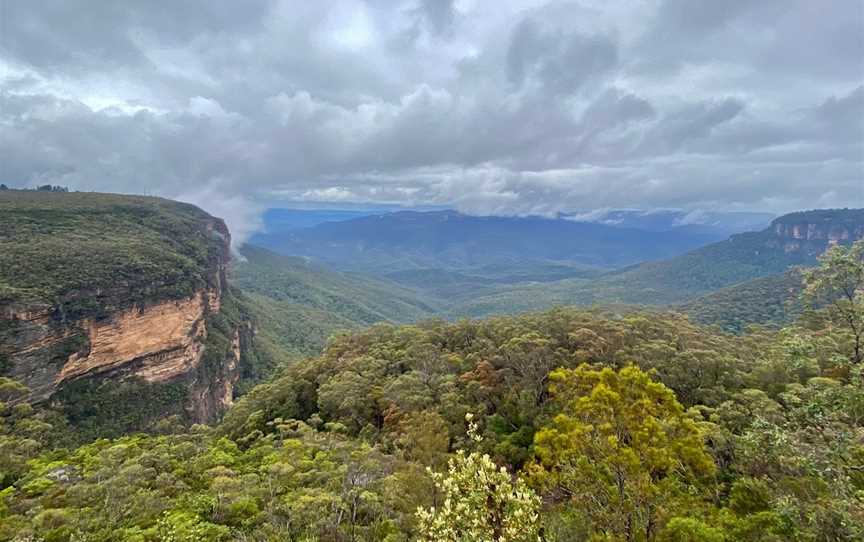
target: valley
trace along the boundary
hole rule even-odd
[[[498,238],[484,237],[484,218],[476,224],[453,213],[401,213],[354,218],[329,215],[325,222],[280,233],[259,234],[251,239],[278,251],[291,252],[326,266],[348,272],[346,279],[360,281],[361,277],[384,281],[398,296],[415,296],[416,302],[426,307],[426,313],[448,318],[479,317],[504,313],[512,314],[562,305],[675,306],[698,317],[705,324],[719,323],[740,329],[742,325],[783,321],[782,307],[740,319],[741,315],[727,318],[719,308],[708,312],[697,307],[708,294],[739,291],[733,312],[748,302],[754,288],[771,288],[775,294],[791,281],[778,277],[795,266],[814,266],[817,256],[835,242],[847,243],[864,236],[864,213],[860,209],[795,213],[778,217],[758,231],[736,233],[718,241],[711,235],[693,237],[688,227],[683,235],[673,229],[658,232],[678,245],[673,250],[649,244],[657,239],[648,238],[649,248],[630,248],[634,253],[614,256],[623,259],[589,263],[577,251],[569,252],[558,243],[563,236],[593,249],[605,242],[610,250],[636,242],[646,231],[548,219],[494,219],[521,232],[511,245],[505,232]],[[406,321],[399,311],[384,311],[378,314],[383,320]],[[536,224],[536,230],[525,229],[523,220]],[[338,243],[327,241],[328,237],[346,239]],[[668,221],[651,227],[673,227]],[[633,263],[639,253],[647,261]],[[701,239],[704,244],[685,251]],[[405,221],[413,226],[403,231]],[[278,224],[269,227],[279,232]]]
[[[780,216],[765,228],[716,241],[663,232],[650,262],[645,247],[613,251],[639,230],[575,225],[601,262],[545,244],[549,223],[515,238],[480,235],[471,242],[438,222],[473,220],[432,211],[433,229],[385,227],[392,235],[370,242],[368,224],[407,217],[316,215],[289,226],[293,236],[312,235],[320,263],[308,254],[286,255],[249,243],[233,248],[225,223],[190,205],[154,198],[102,194],[5,191],[0,198],[0,540],[19,540],[22,533],[52,540],[186,540],[292,539],[331,540],[400,540],[436,530],[435,492],[477,496],[482,510],[489,496],[473,477],[501,476],[497,484],[516,484],[500,498],[535,515],[519,527],[531,540],[540,526],[551,540],[573,540],[590,531],[616,532],[625,520],[647,530],[646,512],[663,525],[661,533],[731,531],[742,542],[756,536],[816,536],[826,525],[784,518],[779,502],[793,501],[803,517],[822,514],[841,540],[853,540],[864,511],[857,496],[864,482],[855,470],[861,451],[861,360],[855,358],[864,338],[847,319],[860,311],[860,299],[844,302],[842,287],[864,287],[864,210],[819,210]],[[638,456],[621,497],[574,516],[575,503],[605,494],[592,480],[616,467],[615,450]],[[601,430],[616,419],[630,445],[595,448],[579,436],[589,425]],[[321,241],[323,226],[356,232],[347,246]],[[649,471],[657,453],[675,458],[678,469]],[[766,450],[763,441],[782,433],[786,448]],[[640,434],[662,427],[652,444],[639,445]],[[644,502],[632,516],[621,503],[637,498]],[[103,504],[106,498],[124,511],[119,520]],[[584,471],[577,457],[591,457],[593,471]],[[814,471],[789,458],[825,466]],[[417,224],[428,218],[419,211],[408,218]],[[824,414],[817,422],[806,416],[815,408]],[[444,514],[447,526],[463,520]],[[834,472],[849,473],[838,484]]]

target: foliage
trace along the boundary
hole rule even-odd
[[[265,420],[275,417],[306,419],[317,412],[323,423],[340,423],[351,435],[367,434],[393,447],[401,445],[390,433],[400,433],[405,416],[433,410],[446,425],[448,441],[453,447],[468,442],[461,419],[469,410],[487,418],[482,446],[496,459],[519,468],[531,452],[536,419],[542,414],[549,371],[557,367],[575,367],[584,361],[619,367],[631,360],[648,368],[657,368],[676,390],[684,391],[694,399],[709,398],[716,403],[724,397],[723,384],[735,385],[737,368],[734,362],[737,342],[692,325],[683,316],[632,314],[622,316],[570,309],[557,309],[546,313],[460,322],[431,321],[409,326],[378,325],[358,333],[334,336],[323,355],[289,368],[283,374],[240,400],[227,415],[222,427],[229,435],[241,436],[253,428],[265,431],[256,412]],[[702,364],[706,370],[692,373],[677,371],[684,364]]]
[[[431,316],[438,309],[423,298],[391,282],[336,272],[303,259],[284,256],[247,244],[242,250],[242,258],[233,263],[231,276],[232,282],[248,296],[252,309],[259,315],[260,335],[276,351],[286,352],[294,358],[319,354],[330,335],[338,331],[357,329],[382,321],[405,322]]]
[[[475,321],[432,321],[400,326],[385,324],[333,337],[320,356],[289,365],[240,399],[216,428],[165,426],[162,435],[128,435],[75,447],[56,437],[65,433],[64,419],[51,411],[20,402],[25,390],[9,380],[0,380],[0,540],[104,541],[211,540],[315,540],[330,541],[499,539],[565,541],[853,542],[864,538],[864,366],[854,362],[854,333],[836,321],[836,306],[808,312],[786,329],[750,327],[737,337],[695,324],[677,313],[556,309],[542,313]],[[467,432],[464,423],[467,412],[476,414]]]
[[[535,435],[538,464],[532,477],[536,484],[551,493],[569,501],[587,517],[594,529],[614,538],[628,541],[653,539],[676,495],[696,492],[691,485],[697,478],[714,474],[714,464],[704,447],[702,434],[693,419],[687,416],[671,390],[661,383],[653,382],[647,374],[632,365],[617,371],[607,368],[596,370],[583,365],[573,370],[561,369],[551,373],[551,389],[557,415]]]
[[[488,455],[475,452],[468,454],[461,450],[450,460],[447,474],[432,474],[436,487],[440,494],[441,505],[418,510],[420,540],[427,542],[526,542],[539,540],[539,498],[519,479],[514,480],[505,468],[496,466]],[[465,416],[469,424],[469,436],[478,442],[483,439],[477,432],[477,425],[472,420],[473,416],[469,413]]]
[[[224,249],[226,241],[211,225],[213,218],[194,206],[156,198],[89,193],[74,193],[7,190],[0,195],[0,303],[23,302],[38,302],[56,305],[59,316],[65,319],[104,315],[109,310],[155,299],[187,297],[210,282],[213,261]]]
[[[852,359],[855,363],[860,363],[864,358],[864,240],[859,240],[848,248],[841,245],[833,246],[819,258],[820,266],[805,272],[805,297],[811,305],[822,302],[833,320],[851,331],[854,341]]]
[[[27,474],[2,496],[5,508],[0,507],[0,540],[22,539],[28,536],[51,540],[125,541],[129,540],[152,541],[181,540],[216,541],[244,538],[252,540],[382,540],[396,530],[390,511],[405,498],[410,502],[403,507],[424,503],[405,496],[406,471],[398,462],[360,443],[351,442],[335,434],[317,433],[300,422],[279,423],[279,434],[247,442],[242,448],[230,440],[216,438],[200,429],[184,435],[162,436],[128,436],[114,441],[100,440],[73,451],[57,450],[30,462]]]
[[[688,301],[675,308],[687,314],[695,321],[709,325],[716,325],[729,332],[742,334],[748,326],[756,324],[779,326],[791,324],[801,313],[803,308],[799,298],[803,289],[801,272],[796,268],[781,274],[762,277],[721,289]]]
[[[232,278],[235,284],[245,291],[265,295],[277,301],[309,308],[336,315],[357,326],[364,326],[383,321],[406,322],[430,316],[437,310],[413,292],[400,287],[393,282],[333,271],[305,259],[280,255],[258,247],[247,245],[242,248],[243,259],[236,262],[233,268]]]
[[[175,382],[155,384],[132,378],[122,382],[106,379],[83,379],[74,381],[62,388],[53,398],[54,403],[71,425],[75,426],[74,440],[80,443],[100,438],[116,438],[130,432],[146,430],[165,420],[174,419],[179,424],[187,419],[183,408],[188,391],[186,382]]]
[[[58,445],[63,432],[65,420],[51,411],[36,409],[22,400],[29,391],[26,387],[8,378],[0,377],[0,493],[17,481],[28,469],[27,462],[51,445]]]
[[[57,449],[50,435],[63,428],[41,409],[7,410],[1,442],[6,459],[0,541],[29,535],[64,541],[86,533],[90,540],[158,540],[159,535],[201,539],[398,540],[417,538],[422,522],[457,525],[468,517],[488,519],[478,476],[499,477],[496,486],[512,497],[529,481],[542,499],[538,519],[545,540],[626,540],[627,515],[631,515],[635,540],[725,540],[858,540],[864,523],[864,403],[860,367],[850,367],[851,341],[818,318],[784,330],[755,329],[737,338],[693,325],[678,314],[622,314],[559,309],[540,314],[451,323],[436,321],[410,326],[382,325],[333,339],[320,357],[286,367],[281,376],[260,385],[241,398],[215,430],[103,440],[75,449]],[[455,477],[455,484],[436,489],[424,466],[437,470],[455,464],[438,482]],[[625,494],[604,493],[616,468],[624,475]],[[482,441],[473,440],[464,427],[465,412],[474,412]],[[467,493],[478,498],[444,501],[447,491]],[[435,505],[435,514],[417,518],[418,506],[429,512]],[[597,439],[574,438],[586,430]],[[655,518],[649,536],[645,519]]]

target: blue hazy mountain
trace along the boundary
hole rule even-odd
[[[611,272],[592,280],[572,278],[541,284],[519,284],[507,286],[465,297],[461,305],[452,309],[453,314],[460,316],[475,316],[506,312],[522,312],[555,305],[628,304],[668,305],[681,303],[723,289],[773,275],[780,275],[795,266],[811,266],[817,264],[817,257],[833,244],[849,244],[864,237],[864,209],[829,209],[791,213],[777,218],[767,227],[759,231],[741,233],[668,259],[646,262]],[[784,286],[761,281],[736,292],[723,292],[723,303],[766,303],[753,292],[780,291]],[[741,307],[735,310],[741,313],[756,312],[753,308]],[[718,303],[717,297],[706,299],[705,303]],[[722,311],[731,315],[734,311],[727,306]],[[699,312],[707,314],[706,310],[699,308]]]
[[[319,209],[268,209],[263,216],[265,232],[283,232],[312,227],[322,223],[343,221],[380,213],[374,210],[341,210]]]
[[[402,211],[333,221],[324,221],[308,228],[280,227],[271,220],[266,232],[255,235],[250,242],[282,254],[312,258],[338,269],[390,276],[409,282],[429,279],[433,274],[442,279],[441,273],[457,273],[471,280],[539,281],[560,279],[569,276],[591,276],[602,270],[608,270],[646,261],[668,258],[724,238],[725,234],[709,231],[692,231],[687,228],[653,231],[592,222],[582,222],[564,218],[472,216],[452,211]]]

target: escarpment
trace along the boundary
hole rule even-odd
[[[772,224],[770,230],[776,237],[777,241],[787,253],[802,252],[818,255],[828,245],[849,243],[864,237],[864,211],[857,209],[844,209],[791,213],[775,220]]]
[[[224,223],[193,207],[163,200],[90,194],[20,194],[0,200],[0,247],[8,257],[0,257],[0,376],[11,377],[30,388],[29,400],[47,403],[92,417],[109,416],[114,390],[122,387],[144,401],[139,410],[147,415],[131,415],[133,429],[172,414],[190,422],[212,422],[232,403],[247,348],[251,348],[252,326],[237,307],[240,302],[226,282],[226,270],[230,257],[230,235]],[[39,263],[14,261],[9,252],[39,257]],[[68,230],[70,224],[87,227],[88,231]],[[61,254],[53,257],[50,249],[57,248]],[[64,237],[72,246],[60,246]],[[35,254],[34,245],[43,249]]]

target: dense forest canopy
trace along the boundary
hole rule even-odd
[[[812,541],[861,540],[864,530],[864,367],[857,352],[864,309],[862,242],[851,248],[835,246],[804,279],[806,309],[797,321],[781,330],[753,327],[741,336],[728,335],[675,314],[561,309],[521,316],[450,322],[432,320],[412,325],[382,325],[333,337],[322,355],[293,365],[241,398],[218,426],[178,429],[167,420],[151,432],[64,448],[65,421],[51,409],[13,401],[25,392],[18,384],[4,379],[0,414],[0,540],[419,540]]]
[[[206,285],[208,264],[227,243],[228,229],[211,227],[216,220],[195,206],[159,198],[95,193],[68,193],[61,189],[43,190],[8,190],[0,194],[0,303],[43,303],[57,306],[70,318],[93,315],[95,311],[109,307],[124,307],[162,297],[181,298]]]

